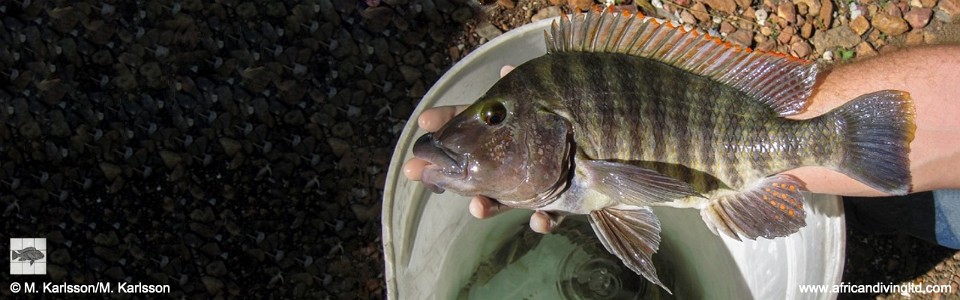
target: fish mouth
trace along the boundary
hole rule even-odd
[[[449,180],[464,179],[467,175],[463,166],[463,162],[457,159],[462,156],[442,146],[440,142],[433,137],[433,133],[427,133],[420,137],[415,143],[413,149],[414,156],[430,163],[424,171],[421,180],[426,187],[432,191],[439,194],[445,191],[443,187]]]

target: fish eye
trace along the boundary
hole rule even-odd
[[[484,123],[490,126],[498,125],[503,122],[506,117],[507,113],[506,109],[502,103],[498,102],[491,103],[493,104],[485,106],[481,112],[481,118]]]

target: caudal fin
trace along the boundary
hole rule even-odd
[[[910,144],[914,137],[915,125],[914,121],[915,111],[908,92],[885,90],[863,95],[838,108],[830,113],[836,114],[844,136],[842,148],[843,153],[839,166],[840,171],[878,190],[889,194],[900,195],[908,194],[911,187],[911,179],[909,158]]]

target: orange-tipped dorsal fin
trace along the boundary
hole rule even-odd
[[[796,114],[803,110],[812,91],[819,69],[815,63],[782,54],[757,51],[736,46],[693,28],[688,28],[639,14],[617,14],[608,9],[595,8],[585,13],[578,13],[572,16],[562,15],[559,22],[554,22],[546,38],[548,52],[596,52],[619,53],[642,57],[662,62],[695,74],[708,77],[737,89],[767,105],[782,116]]]

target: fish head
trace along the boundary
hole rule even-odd
[[[570,150],[572,146],[568,122],[558,116],[536,108],[535,101],[521,101],[509,96],[485,96],[452,119],[436,132],[423,135],[415,143],[413,151],[415,156],[430,163],[423,172],[422,181],[426,187],[437,193],[441,193],[448,189],[465,196],[481,195],[496,199],[507,204],[528,202],[542,197],[566,182],[566,175],[571,163]]]

